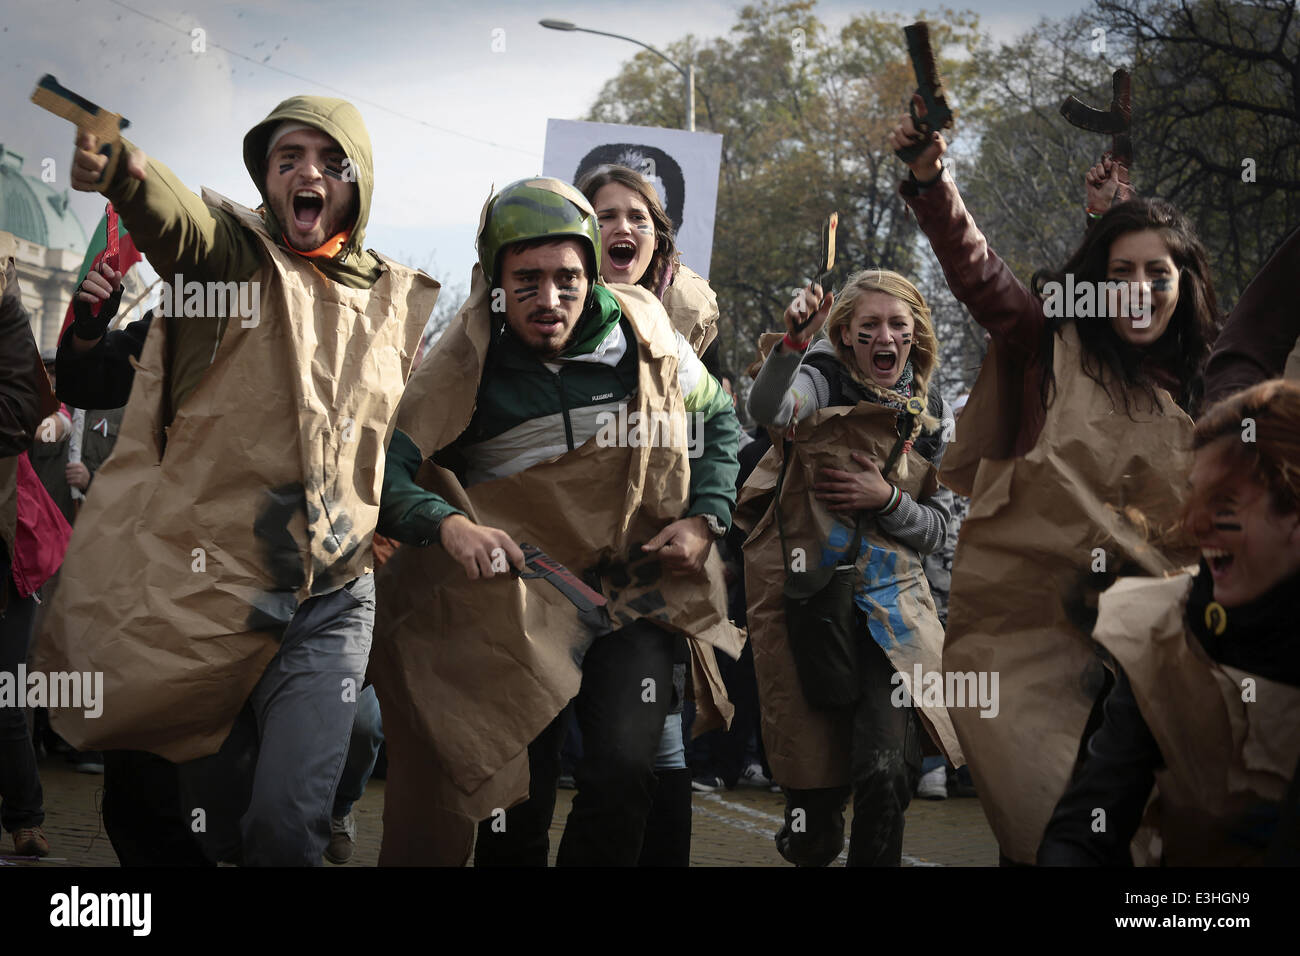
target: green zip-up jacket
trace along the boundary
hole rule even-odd
[[[637,383],[637,340],[612,293],[598,285],[578,331],[594,322],[612,322],[610,332],[594,352],[605,357],[555,362],[556,372],[519,343],[507,328],[492,346],[478,391],[478,401],[468,428],[439,458],[470,484],[510,474],[572,450],[596,434],[598,417],[613,413],[634,394]],[[690,459],[690,503],[685,516],[713,515],[724,528],[729,527],[736,500],[737,457],[740,429],[732,404],[719,383],[705,370],[688,343],[678,334],[679,376],[687,414],[699,413],[703,421],[700,455]],[[395,430],[388,450],[378,532],[408,544],[425,545],[438,540],[440,522],[450,514],[462,514],[441,497],[418,486],[413,479],[423,461],[417,446],[403,431]]]

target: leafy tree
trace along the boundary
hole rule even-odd
[[[1296,23],[1296,0],[1186,0],[1098,0],[1097,15],[1133,51],[1136,64],[1134,121],[1140,132],[1145,189],[1170,199],[1192,218],[1209,247],[1219,296],[1230,305],[1262,264],[1300,220],[1300,29]]]
[[[1140,194],[1168,197],[1192,218],[1209,250],[1221,303],[1226,309],[1300,217],[1300,31],[1294,26],[1295,0],[1095,0],[1095,8],[1069,18],[1041,21],[1032,31],[997,47],[980,35],[977,16],[944,9],[927,16],[958,123],[948,136],[956,180],[972,214],[994,248],[1026,283],[1037,269],[1063,264],[1083,236],[1084,172],[1110,144],[1107,137],[1070,127],[1058,110],[1070,93],[1103,109],[1110,101],[1112,71],[1121,65],[1133,71],[1134,183]],[[942,348],[939,386],[948,397],[969,386],[984,352],[983,335],[947,291],[937,266],[896,192],[904,171],[885,141],[915,86],[898,15],[863,13],[834,33],[816,18],[814,2],[766,2],[743,7],[728,37],[704,42],[690,36],[669,48],[670,56],[696,65],[701,127],[724,134],[711,281],[721,304],[723,364],[744,370],[760,332],[781,328],[781,315],[795,290],[812,275],[822,223],[832,209],[840,212],[838,281],[859,267],[893,268],[914,279],[931,304]],[[590,113],[591,120],[678,127],[684,119],[679,76],[658,58],[643,52],[606,84]]]
[[[743,370],[753,358],[758,334],[783,327],[781,316],[796,289],[812,277],[820,250],[820,227],[832,210],[840,212],[836,279],[864,267],[893,269],[915,278],[926,259],[896,188],[905,171],[885,140],[915,86],[901,27],[908,21],[897,15],[862,13],[833,35],[814,15],[815,2],[767,3],[743,7],[729,36],[703,44],[689,36],[665,51],[676,60],[695,63],[700,110],[696,127],[724,134],[711,280],[722,309],[723,364]],[[683,109],[678,73],[648,52],[636,56],[603,89],[588,117],[594,121],[667,126],[682,125]],[[940,67],[958,99],[977,100],[973,87],[980,41],[975,15],[944,11],[930,18],[935,44],[963,57],[943,60]]]

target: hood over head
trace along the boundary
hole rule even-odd
[[[243,149],[245,164],[262,198],[264,220],[273,236],[282,237],[283,229],[271,210],[265,191],[268,145],[278,126],[285,121],[305,124],[321,131],[335,139],[343,149],[355,171],[359,197],[358,214],[348,239],[334,260],[341,263],[354,262],[359,258],[374,260],[364,250],[364,232],[370,211],[374,182],[371,142],[360,113],[353,105],[341,99],[306,95],[292,97],[280,103],[266,118],[251,129],[244,138]]]

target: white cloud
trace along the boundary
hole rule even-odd
[[[540,172],[547,118],[581,118],[605,83],[638,49],[629,43],[594,35],[544,30],[535,22],[545,15],[623,34],[663,47],[691,32],[700,37],[724,35],[734,22],[740,4],[678,0],[616,10],[604,4],[489,0],[468,10],[463,4],[397,0],[379,6],[339,0],[311,3],[271,0],[253,9],[224,4],[204,6],[198,15],[161,0],[49,0],[5,17],[0,39],[0,115],[6,116],[0,142],[27,157],[27,172],[39,171],[41,157],[53,156],[64,175],[73,139],[69,125],[26,102],[38,76],[49,71],[72,89],[132,120],[127,136],[171,167],[191,189],[204,185],[249,204],[258,197],[242,165],[242,135],[283,98],[303,92],[352,98],[366,119],[374,148],[377,182],[366,244],[393,255],[402,250],[420,262],[435,258],[450,281],[464,281],[473,260],[473,232],[488,188]],[[1030,26],[1041,13],[1063,15],[1080,4],[1055,0],[1030,12],[1006,0],[983,0],[1000,32]],[[74,193],[73,206],[90,230],[102,211],[100,196]],[[828,0],[818,10],[834,27],[862,9],[861,4]],[[430,128],[373,106],[510,148],[506,150]],[[191,53],[191,28],[206,30],[207,52]],[[504,51],[493,52],[493,39],[504,40]]]

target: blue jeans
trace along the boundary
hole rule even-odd
[[[683,738],[682,713],[670,713],[664,723],[655,759],[654,768],[656,772],[686,768],[686,753]]]
[[[375,765],[379,751],[384,739],[381,713],[373,685],[363,690],[357,701],[357,712],[353,723],[347,757],[334,799],[332,816],[341,819],[351,811],[353,804],[361,798]]]
[[[202,808],[206,829],[196,834],[209,856],[218,861],[238,861],[244,865],[319,866],[330,836],[330,811],[348,752],[360,694],[345,693],[349,679],[353,688],[362,688],[372,637],[375,603],[374,574],[364,574],[337,591],[311,598],[297,608],[283,635],[278,652],[266,668],[218,753],[179,765],[183,809],[191,817]]]

